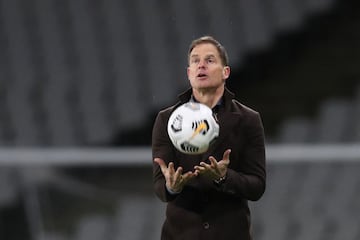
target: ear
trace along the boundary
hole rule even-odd
[[[224,68],[223,66],[223,79],[227,79],[230,75],[230,67],[229,66],[225,66]]]
[[[187,67],[187,76],[189,80],[190,69],[191,68]]]

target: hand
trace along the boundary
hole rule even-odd
[[[211,179],[212,180],[216,180],[220,178],[225,176],[227,172],[228,166],[230,162],[229,156],[230,156],[231,151],[232,150],[228,149],[224,152],[223,156],[223,160],[218,161],[212,156],[209,157],[210,164],[208,164],[204,162],[200,162],[200,166],[196,166],[194,167],[195,171],[195,173],[203,175]]]
[[[174,192],[181,192],[181,191],[186,183],[191,179],[197,176],[197,173],[193,172],[190,171],[184,174],[182,174],[183,169],[182,167],[178,167],[175,172],[174,163],[170,162],[167,167],[163,159],[159,158],[155,158],[154,160],[157,164],[158,163],[165,178],[166,184],[167,189],[168,189]]]

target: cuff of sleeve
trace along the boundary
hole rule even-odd
[[[174,191],[170,189],[166,186],[166,190],[167,190],[169,194],[174,195],[176,195],[180,193],[182,191]]]

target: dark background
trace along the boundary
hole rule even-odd
[[[153,122],[159,110],[176,102],[176,95],[189,87],[186,77],[186,61],[187,47],[193,39],[205,35],[214,35],[228,50],[232,72],[227,84],[241,102],[260,112],[264,124],[267,144],[335,144],[358,144],[360,140],[360,14],[359,1],[351,0],[231,0],[227,1],[209,0],[190,1],[164,0],[147,1],[135,0],[0,0],[0,147],[4,149],[43,149],[150,147]],[[10,167],[4,164],[0,168],[0,239],[12,240],[151,239],[157,239],[163,218],[164,205],[152,194],[150,157],[149,165],[135,166],[103,166],[99,158],[99,165],[71,167],[24,166]],[[257,203],[253,203],[255,239],[279,240],[284,239],[359,239],[358,221],[360,184],[358,162],[348,163],[339,158],[339,162],[268,163],[268,187],[264,197]],[[1,162],[8,160],[0,148]]]

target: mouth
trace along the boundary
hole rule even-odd
[[[203,73],[199,73],[198,75],[197,73],[197,78],[204,79],[202,78],[207,78],[207,75]]]

